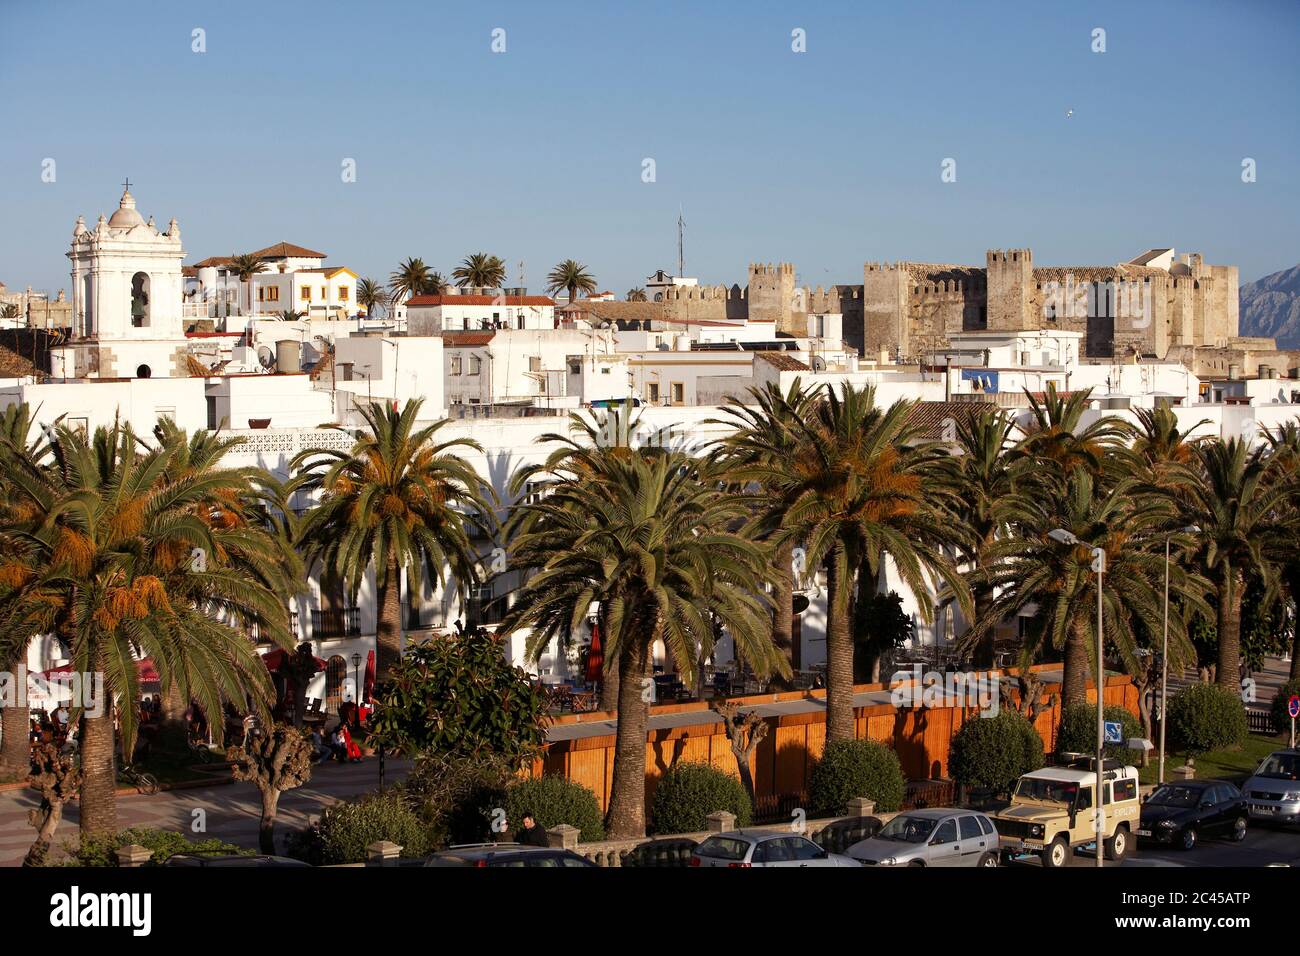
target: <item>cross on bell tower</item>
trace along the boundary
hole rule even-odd
[[[129,176],[124,182],[124,190],[128,192],[130,187]]]

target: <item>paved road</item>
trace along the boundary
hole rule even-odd
[[[1183,851],[1175,848],[1142,842],[1119,864],[1104,860],[1105,867],[1171,866],[1184,867],[1264,867],[1274,863],[1300,867],[1300,829],[1278,829],[1253,825],[1241,843],[1215,839],[1204,840],[1192,851]],[[1068,865],[1078,867],[1096,867],[1093,852],[1079,850]],[[1010,864],[1014,867],[1037,867],[1041,865],[1035,858]]]
[[[230,784],[170,791],[151,796],[118,796],[118,813],[120,827],[149,826],[185,832],[193,838],[216,837],[245,847],[256,848],[260,805],[259,793],[251,783]],[[277,836],[281,838],[290,830],[301,828],[331,804],[378,788],[378,761],[372,758],[356,764],[318,766],[307,785],[284,794],[280,801]],[[20,864],[36,833],[27,821],[28,811],[39,803],[32,791],[17,790],[0,792],[0,867]],[[79,820],[77,803],[71,803],[54,841],[57,847],[66,840],[75,842]],[[411,762],[389,759],[385,765],[389,784],[405,777]],[[205,817],[206,834],[191,833],[192,823]]]

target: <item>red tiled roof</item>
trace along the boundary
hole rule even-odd
[[[785,352],[767,351],[756,353],[756,357],[764,360],[780,371],[807,371],[811,370],[809,365]]]
[[[326,253],[314,251],[294,244],[282,241],[273,245],[252,253],[260,258],[285,258],[289,257],[304,258],[318,258],[323,259],[327,257]]]
[[[473,306],[503,305],[512,306],[555,306],[554,300],[545,296],[508,296],[470,295],[424,295],[414,296],[406,301],[407,307],[418,306],[434,307],[464,305]]]
[[[194,264],[193,268],[197,270],[210,267],[219,268],[232,262],[232,256],[213,256],[204,259]]]

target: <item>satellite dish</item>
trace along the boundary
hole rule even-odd
[[[268,346],[264,345],[258,347],[257,355],[259,363],[262,367],[268,369],[274,366],[275,362],[275,355]]]
[[[824,358],[820,356],[813,356],[811,362],[812,367],[814,371],[826,371],[826,362]]]
[[[796,615],[804,613],[808,608],[810,604],[808,596],[804,594],[794,594],[792,602],[792,613]]]

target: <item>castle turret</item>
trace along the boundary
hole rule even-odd
[[[1036,317],[1031,315],[1034,289],[1032,254],[1030,249],[1010,249],[1006,250],[988,250],[986,254],[987,280],[987,329],[993,331],[1017,330],[1038,327]]]

